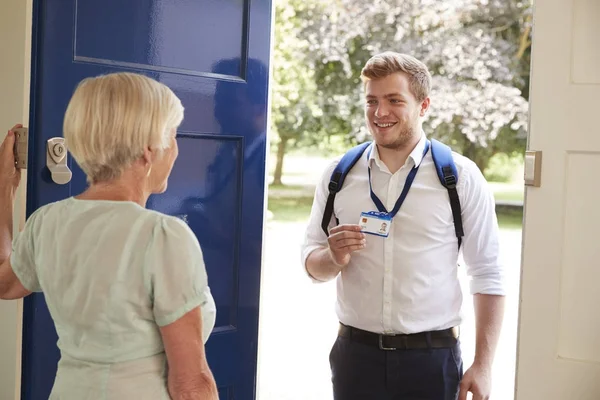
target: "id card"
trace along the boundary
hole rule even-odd
[[[360,220],[358,225],[361,227],[361,232],[383,237],[388,237],[391,224],[392,220],[390,216],[386,213],[374,212],[362,212],[361,215]]]

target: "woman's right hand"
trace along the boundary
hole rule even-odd
[[[351,254],[356,251],[365,248],[366,244],[366,238],[359,225],[347,224],[337,226],[331,229],[328,239],[329,251],[333,263],[340,267],[346,266],[349,262],[351,258]]]
[[[20,182],[21,173],[19,169],[16,168],[14,153],[14,148],[16,137],[13,130],[23,127],[21,124],[17,124],[9,131],[3,142],[0,146],[0,190],[8,189],[12,191],[13,194]]]

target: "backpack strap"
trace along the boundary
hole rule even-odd
[[[371,142],[365,142],[351,149],[344,155],[335,168],[331,176],[330,181],[328,186],[329,192],[324,212],[321,226],[326,235],[329,236],[329,231],[328,229],[333,213],[334,202],[336,194],[341,190],[346,176],[362,155]],[[340,222],[336,217],[336,223]]]
[[[458,246],[460,250],[464,233],[461,212],[461,205],[456,187],[458,180],[458,172],[452,156],[452,150],[446,145],[432,138],[431,147],[432,157],[441,183],[448,191],[455,229],[455,233],[458,240]]]

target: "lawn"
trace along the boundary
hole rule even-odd
[[[317,156],[292,153],[286,156],[285,165],[285,173],[283,179],[284,185],[270,185],[269,190],[269,202],[268,207],[274,221],[285,222],[299,222],[306,221],[310,213],[314,192],[314,186],[320,178],[323,171],[330,162],[327,158]],[[500,227],[504,229],[521,229],[523,214],[522,210],[524,187],[522,182],[505,183],[491,182],[489,184],[497,203],[497,211]],[[274,167],[273,161],[270,167]]]
[[[523,183],[508,183],[490,182],[489,185],[494,193],[495,198],[497,202],[501,203],[505,202],[512,203],[522,203],[524,196],[524,188]]]
[[[268,208],[272,215],[273,220],[281,222],[299,222],[306,221],[310,214],[313,198],[313,188],[308,186],[304,187],[299,185],[281,186],[272,186],[269,189],[269,199]],[[501,229],[521,229],[522,224],[523,212],[521,207],[510,205],[502,205],[503,201],[514,202],[522,202],[523,193],[513,185],[496,184],[492,185],[497,202],[498,200],[497,213],[499,224]]]
[[[286,222],[298,222],[307,220],[311,209],[313,198],[304,196],[300,197],[285,197],[269,196],[269,203],[268,208],[273,214],[273,218],[275,221]]]

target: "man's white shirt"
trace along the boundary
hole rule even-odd
[[[371,145],[348,174],[343,187],[335,198],[334,213],[340,224],[358,224],[361,212],[378,211],[370,196],[368,170],[370,165],[373,191],[388,210],[392,210],[401,193],[410,170],[420,164],[418,172],[403,204],[391,223],[388,238],[366,234],[366,248],[353,253],[350,262],[337,277],[337,298],[336,311],[340,322],[364,330],[380,333],[412,333],[444,329],[460,325],[461,319],[462,294],[458,274],[458,244],[454,229],[452,213],[447,189],[440,183],[430,151],[423,156],[427,139],[424,134],[401,169],[392,174],[379,157],[377,146]],[[461,246],[472,293],[505,295],[504,273],[499,258],[498,226],[495,211],[494,197],[478,167],[470,160],[453,152],[453,158],[458,171],[457,191],[460,199],[465,237]],[[328,194],[328,183],[339,158],[326,169],[316,189],[314,201],[302,251],[302,262],[305,268],[308,256],[315,250],[327,246],[327,237],[320,226]],[[333,217],[330,228],[336,225]]]

